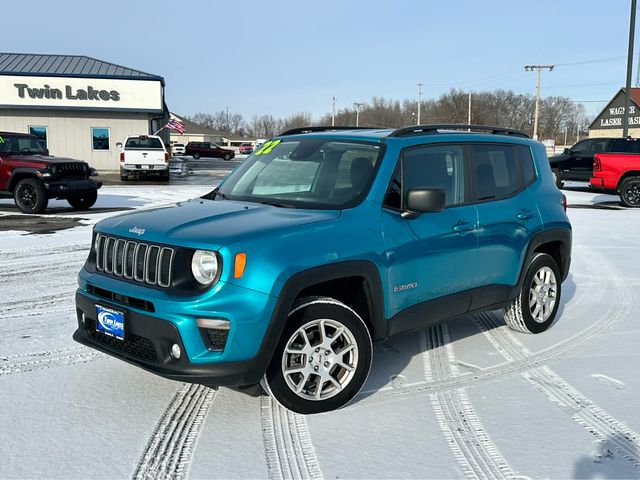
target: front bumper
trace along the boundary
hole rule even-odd
[[[48,181],[44,181],[44,186],[50,198],[55,198],[62,199],[88,192],[100,189],[102,185],[102,182],[89,179],[84,179],[82,180],[70,180]]]
[[[78,290],[76,297],[78,327],[73,336],[74,340],[86,346],[93,348],[168,379],[212,386],[232,386],[239,387],[257,384],[263,375],[268,362],[260,354],[249,360],[214,364],[195,364],[190,362],[186,353],[186,348],[176,326],[171,323],[106,300],[96,300]],[[121,341],[107,336],[96,330],[96,304],[125,312],[125,340]],[[174,359],[169,352],[173,344],[178,344],[183,353],[179,360]]]

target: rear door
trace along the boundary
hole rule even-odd
[[[388,315],[392,316],[404,309],[424,302],[469,290],[477,284],[476,258],[477,254],[477,214],[475,206],[468,204],[469,187],[468,166],[465,147],[459,144],[432,144],[408,148],[403,151],[385,199],[382,220],[388,266]],[[443,188],[446,195],[446,207],[442,212],[424,213],[415,218],[406,218],[401,215],[408,190],[420,187]],[[448,311],[442,316],[452,316],[466,312],[469,303],[463,295],[462,301],[447,302]]]
[[[473,193],[476,202],[479,222],[477,267],[479,271],[479,285],[485,287],[498,287],[494,293],[500,293],[500,286],[514,286],[517,282],[520,269],[529,240],[533,234],[541,230],[543,226],[534,195],[528,187],[535,182],[536,174],[531,151],[529,146],[494,143],[470,144],[471,155],[473,162]],[[476,304],[471,307],[478,309],[481,305]],[[503,294],[508,289],[502,288]]]

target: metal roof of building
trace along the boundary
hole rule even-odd
[[[153,80],[160,80],[164,85],[164,79],[160,76],[96,59],[91,57],[78,55],[32,54],[18,53],[0,53],[0,75],[54,76],[63,77],[75,77],[98,78]]]

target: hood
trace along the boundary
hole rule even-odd
[[[1,157],[6,160],[10,159],[13,161],[30,163],[49,164],[74,163],[86,163],[79,160],[63,157],[57,157],[34,154],[26,155],[18,155],[6,154],[2,155],[0,154]]]
[[[340,210],[316,210],[283,208],[252,203],[227,200],[212,200],[196,198],[191,200],[161,207],[139,210],[109,218],[98,223],[95,228],[99,232],[151,242],[203,249],[218,249],[247,237],[256,237],[281,231],[286,234],[290,228],[303,225],[331,220],[340,217]]]

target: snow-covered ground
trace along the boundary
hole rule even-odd
[[[87,254],[92,224],[119,208],[141,207],[193,197],[209,191],[210,186],[167,186],[103,187],[94,213],[69,213],[64,202],[51,202],[56,209],[46,217],[77,217],[82,225],[45,236],[16,231],[0,231],[0,478],[358,478],[638,478],[640,474],[640,348],[640,210],[619,208],[615,197],[574,190],[566,192],[575,233],[571,275],[564,284],[560,318],[549,331],[536,336],[513,333],[504,326],[500,312],[469,317],[392,339],[376,347],[374,365],[367,384],[356,402],[340,411],[305,417],[285,411],[267,397],[255,398],[223,388],[216,390],[168,381],[74,343],[70,337],[76,325],[73,298],[77,274]],[[0,228],[4,217],[17,214],[9,200],[0,200]]]

